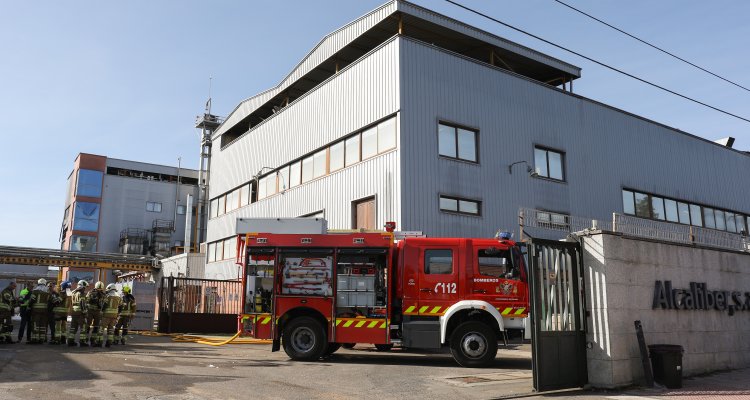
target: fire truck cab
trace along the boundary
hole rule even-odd
[[[369,343],[384,351],[396,345],[412,349],[437,349],[449,346],[454,359],[462,366],[486,366],[495,360],[499,339],[510,329],[522,329],[528,308],[527,272],[519,248],[511,240],[452,238],[406,238],[395,243],[391,232],[377,233],[311,234],[274,234],[254,233],[240,236],[238,256],[244,269],[244,314],[240,316],[241,329],[253,337],[273,340],[273,352],[282,348],[293,360],[316,360],[331,354],[345,344]]]

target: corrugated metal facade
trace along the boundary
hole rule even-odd
[[[346,46],[363,33],[393,13],[396,9],[396,2],[387,3],[355,21],[333,32],[320,41],[284,79],[275,87],[243,101],[230,115],[213,136],[217,137],[239,122],[244,118],[277,94],[283,92],[286,88]]]
[[[745,184],[750,161],[748,156],[578,96],[570,94],[409,39],[400,39],[401,86],[402,218],[401,229],[422,231],[433,236],[489,236],[499,228],[518,230],[518,207],[531,207],[601,219],[611,219],[611,212],[622,212],[621,188],[627,187],[666,196],[749,213],[750,187]],[[479,129],[479,164],[466,163],[438,157],[437,124],[439,119]],[[508,165],[517,161],[526,161],[533,165],[535,144],[565,152],[566,183],[530,177],[524,165],[514,167],[512,176],[508,171]],[[439,211],[438,194],[482,200],[482,217],[450,215]]]
[[[248,183],[262,167],[277,168],[359,130],[399,111],[399,92],[398,40],[393,39],[339,73],[318,88],[308,93],[223,150],[214,146],[211,165],[210,198],[214,198],[242,184]],[[351,201],[375,195],[377,210],[377,225],[382,226],[386,220],[399,220],[400,177],[399,148],[306,183],[208,221],[208,242],[219,240],[235,235],[235,219],[253,217],[294,217],[324,210],[330,229],[347,229],[351,227]],[[236,268],[231,260],[206,264],[207,278],[230,279],[236,276]]]

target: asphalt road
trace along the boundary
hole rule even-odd
[[[531,357],[529,345],[522,345],[500,350],[495,364],[492,368],[476,369],[459,367],[447,353],[421,354],[395,350],[385,353],[376,352],[373,347],[361,345],[351,350],[341,349],[328,359],[312,363],[290,361],[283,351],[272,353],[269,345],[231,345],[215,347],[191,343],[176,343],[165,337],[133,336],[128,345],[108,349],[72,348],[65,346],[16,344],[0,346],[0,399],[106,398],[113,399],[343,399],[357,398],[482,399],[531,393]]]

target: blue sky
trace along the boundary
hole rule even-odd
[[[182,156],[183,166],[197,168],[197,135],[192,125],[207,99],[209,75],[213,77],[213,112],[226,116],[241,100],[277,84],[323,36],[380,5],[381,0],[204,1],[129,1],[125,2],[69,1],[0,1],[4,17],[0,29],[0,115],[3,121],[2,136],[3,161],[0,165],[0,244],[56,248],[62,219],[66,180],[79,151],[112,157],[172,165]],[[726,110],[750,118],[750,93],[691,68],[548,0],[460,1],[464,4],[624,70]],[[734,0],[715,2],[676,0],[645,1],[567,0],[572,5],[750,88],[750,24],[745,20],[750,13],[750,1]],[[731,135],[737,138],[735,148],[750,150],[750,125],[646,86],[438,0],[416,0],[419,4],[582,67],[582,77],[574,85],[575,92],[711,140]]]

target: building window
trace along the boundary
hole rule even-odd
[[[363,132],[361,136],[362,149],[361,153],[362,157],[362,160],[375,156],[378,152],[378,146],[377,127],[373,127]]]
[[[314,156],[310,156],[302,160],[302,178],[301,180],[303,183],[312,180],[314,176]]]
[[[97,198],[101,197],[102,191],[102,184],[103,172],[85,169],[80,169],[78,172],[77,189],[76,194],[79,196],[95,197]]]
[[[345,140],[345,165],[348,166],[352,165],[360,161],[360,152],[359,141],[360,137],[358,133],[357,135]]]
[[[314,154],[313,159],[313,177],[316,178],[321,177],[327,174],[326,162],[327,160],[327,150],[324,149]]]
[[[331,172],[344,168],[345,164],[344,149],[344,142],[340,142],[335,144],[330,147],[330,155],[329,168]]]
[[[726,231],[733,233],[741,233],[746,232],[746,222],[749,217],[745,214],[731,211],[720,210],[695,204],[629,190],[622,190],[623,206],[624,214],[651,219]]]
[[[75,205],[73,228],[74,230],[94,232],[98,231],[98,221],[100,209],[100,204],[85,202],[76,202]]]
[[[473,162],[477,162],[477,137],[478,131],[471,130],[446,124],[441,122],[438,126],[439,155],[445,157]]]
[[[301,174],[301,162],[297,162],[293,163],[290,168],[290,182],[289,186],[294,187],[300,184]]]
[[[179,215],[185,215],[186,211],[186,206],[182,205],[178,205],[177,208],[176,213]]]
[[[563,163],[564,153],[540,147],[535,147],[534,151],[535,167],[535,171],[539,176],[560,181],[564,181],[564,170]]]
[[[394,117],[383,122],[378,125],[378,153],[382,153],[396,147],[396,120]]]
[[[213,218],[218,216],[218,199],[212,199],[210,203],[210,216]]]
[[[69,251],[93,252],[97,252],[97,238],[93,236],[88,236],[72,235],[70,240]]]
[[[481,214],[481,202],[479,201],[447,196],[439,196],[440,211],[472,215],[477,216]]]
[[[438,250],[425,250],[424,267],[424,274],[453,274],[452,250],[446,249],[440,249]]]
[[[162,210],[162,203],[158,202],[147,202],[146,205],[146,211],[151,212],[160,213]]]
[[[536,212],[536,216],[537,224],[541,227],[545,227],[551,229],[569,229],[569,216],[564,214],[557,213],[545,211]]]

